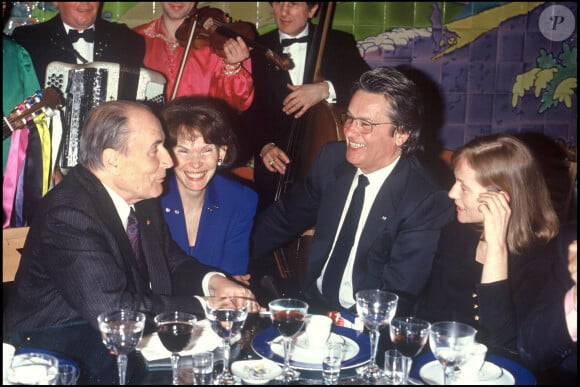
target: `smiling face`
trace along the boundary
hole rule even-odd
[[[275,21],[280,31],[293,37],[296,36],[303,31],[307,24],[309,19],[315,15],[319,5],[316,5],[309,10],[307,2],[272,2]]]
[[[347,145],[346,157],[349,162],[366,174],[370,173],[385,167],[392,163],[401,153],[400,148],[410,135],[397,130],[392,136],[393,125],[389,123],[374,126],[372,132],[365,135],[358,130],[358,123],[355,119],[352,123],[344,126],[344,134]],[[348,112],[351,116],[374,123],[382,123],[391,121],[387,114],[390,109],[389,103],[383,95],[359,90],[352,97],[348,107]]]
[[[113,189],[130,204],[146,199],[157,197],[161,195],[163,188],[162,184],[165,178],[166,170],[174,165],[169,153],[163,145],[164,135],[160,122],[153,114],[143,109],[130,108],[127,114],[128,124],[131,129],[128,139],[126,153],[109,149],[105,157],[110,158],[107,163],[114,164],[116,170],[112,179]]]
[[[93,25],[98,15],[98,13],[100,2],[54,2],[54,4],[59,10],[59,14],[63,21],[74,29],[83,30]]]
[[[224,146],[219,147],[214,144],[207,144],[204,140],[199,131],[195,131],[192,136],[188,136],[180,135],[177,140],[177,144],[173,149],[173,154],[175,158],[176,164],[174,169],[178,184],[181,192],[203,193],[216,172],[219,159],[224,160],[228,148]]]
[[[487,189],[476,180],[476,172],[464,159],[458,161],[454,170],[455,182],[447,195],[455,202],[457,213],[457,218],[460,223],[482,223],[484,219],[483,214],[479,211],[478,206],[482,203],[478,202],[478,198],[481,193],[487,192]]]

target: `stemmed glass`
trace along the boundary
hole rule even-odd
[[[231,297],[220,298],[218,297],[208,297],[205,306],[206,316],[210,322],[211,326],[215,333],[223,339],[223,344],[224,364],[222,373],[217,376],[216,383],[222,385],[241,384],[241,380],[237,377],[231,374],[229,367],[231,338],[241,333],[248,314],[248,300],[243,298]]]
[[[283,338],[284,348],[284,365],[282,375],[284,383],[288,383],[298,378],[300,374],[294,370],[290,368],[289,361],[290,350],[293,336],[300,332],[304,324],[309,305],[305,302],[297,299],[287,298],[270,301],[269,308],[271,315],[271,320]]]
[[[412,316],[410,317],[394,317],[390,323],[390,338],[396,349],[401,353],[406,356],[413,358],[421,352],[428,340],[431,324],[427,321]]]
[[[145,325],[146,317],[144,313],[136,311],[122,309],[117,311],[104,312],[99,315],[97,319],[103,342],[110,353],[117,356],[117,360],[119,377],[119,385],[126,385],[127,355],[136,348],[142,337]]]
[[[373,383],[380,379],[382,373],[380,368],[376,362],[376,355],[380,333],[379,330],[389,323],[393,318],[395,314],[399,297],[394,293],[377,289],[372,289],[358,291],[355,295],[357,312],[359,316],[363,321],[365,326],[369,331],[371,352],[369,363],[361,369],[359,371],[363,380]]]
[[[453,321],[444,321],[431,324],[429,344],[435,358],[441,363],[444,373],[444,384],[451,384],[454,373],[454,368],[459,367],[466,361],[474,342],[477,331],[476,329],[467,324]]]
[[[188,313],[175,311],[165,312],[159,314],[154,317],[154,321],[156,325],[158,336],[161,342],[166,349],[171,352],[172,378],[173,385],[177,385],[178,381],[179,359],[180,359],[179,352],[183,350],[189,343],[194,326],[197,320],[196,316]]]

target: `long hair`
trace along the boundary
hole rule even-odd
[[[393,124],[393,129],[391,135],[395,135],[395,131],[401,131],[409,134],[409,137],[400,150],[404,156],[413,154],[420,149],[419,138],[422,130],[423,108],[421,95],[415,83],[401,71],[391,67],[378,67],[378,68],[364,72],[354,86],[353,93],[359,90],[382,95],[389,102],[390,110],[385,112]]]
[[[178,137],[193,138],[196,131],[200,133],[206,143],[214,145],[218,147],[227,146],[227,152],[222,164],[225,168],[232,165],[236,159],[237,153],[235,126],[238,122],[237,113],[224,101],[218,98],[202,96],[182,96],[162,106],[160,113],[166,134],[165,146],[172,152],[177,143]]]
[[[504,191],[509,195],[510,201],[511,215],[507,235],[507,243],[509,251],[514,254],[521,254],[535,242],[546,243],[557,235],[559,225],[559,221],[550,199],[550,195],[539,165],[526,145],[515,137],[507,134],[496,134],[475,138],[454,152],[451,159],[451,164],[454,169],[460,161],[466,162],[475,172],[478,183],[490,190]]]

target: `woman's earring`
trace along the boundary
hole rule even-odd
[[[218,167],[221,167],[222,163],[222,159],[218,159],[217,164]]]

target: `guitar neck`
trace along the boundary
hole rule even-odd
[[[10,123],[7,117],[4,116],[3,119],[3,140],[4,140],[11,136],[14,130],[10,124]]]

